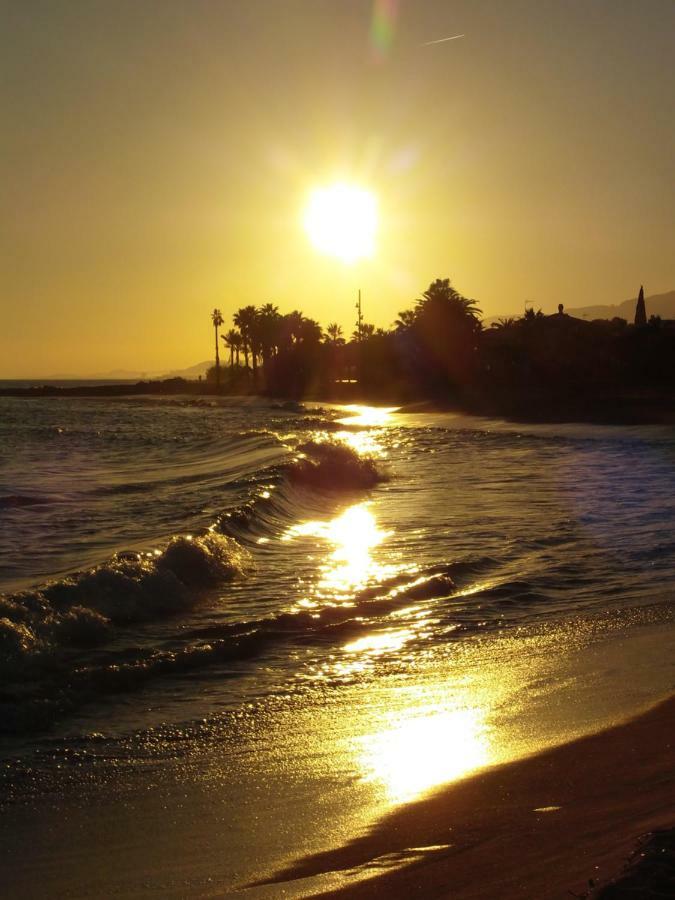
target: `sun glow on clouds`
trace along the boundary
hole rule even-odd
[[[378,219],[376,199],[372,193],[355,185],[339,182],[326,187],[318,188],[311,193],[304,215],[304,226],[311,242],[316,249],[325,254],[336,257],[346,263],[351,264],[362,258],[370,257],[374,254]]]

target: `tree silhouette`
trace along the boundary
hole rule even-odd
[[[418,347],[418,367],[423,381],[431,392],[445,391],[449,387],[456,387],[471,380],[476,366],[480,333],[482,328],[479,316],[480,311],[474,301],[464,297],[455,290],[448,279],[435,279],[416,302],[415,315],[412,331]]]
[[[340,344],[344,344],[343,331],[342,327],[338,324],[333,322],[328,325],[326,329],[327,340],[331,345],[335,346]]]
[[[501,330],[508,329],[513,327],[516,321],[515,317],[500,317],[497,321],[493,322],[491,326],[490,326],[492,330]]]
[[[357,327],[352,334],[352,339],[354,342],[365,341],[372,337],[375,331],[375,326],[371,323],[362,322]]]
[[[249,353],[253,354],[253,367],[255,371],[256,366],[255,355],[253,351],[253,343],[257,311],[254,305],[248,305],[237,310],[233,317],[234,324],[238,327],[242,342],[242,350],[244,355],[245,367],[249,369]]]
[[[236,329],[230,329],[222,338],[230,353],[230,368],[232,368],[234,364],[234,356],[236,350],[238,354],[241,339],[239,333]],[[237,363],[238,365],[238,358]]]
[[[399,312],[398,317],[394,324],[394,327],[397,332],[405,332],[412,328],[415,322],[416,314],[414,310],[404,310]]]
[[[211,314],[211,319],[214,327],[215,335],[215,355],[216,377],[216,386],[218,390],[220,386],[220,364],[219,353],[218,328],[224,324],[224,320],[219,309],[215,308]]]
[[[402,310],[389,331],[362,323],[347,343],[340,325],[332,321],[323,333],[320,323],[295,310],[282,316],[274,303],[239,308],[233,316],[236,327],[221,336],[229,351],[231,371],[243,349],[246,371],[230,372],[229,385],[232,390],[254,390],[285,397],[362,398],[384,401],[429,398],[459,403],[476,410],[543,412],[585,402],[588,397],[612,396],[610,391],[675,387],[675,324],[652,316],[648,323],[636,316],[637,328],[620,319],[588,322],[563,313],[548,315],[530,306],[519,319],[501,318],[483,332],[478,305],[454,289],[449,279],[435,279],[408,310]],[[209,377],[219,382],[218,328],[224,323],[218,309],[212,313],[216,339],[216,363]],[[264,378],[258,382],[260,360]],[[643,290],[637,304],[644,307]]]
[[[277,306],[271,303],[265,303],[258,312],[257,321],[257,329],[259,334],[260,348],[264,368],[267,369],[271,360],[278,350],[280,339],[280,334],[282,317],[279,313]]]

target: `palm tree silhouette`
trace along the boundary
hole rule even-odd
[[[211,317],[215,333],[215,355],[216,377],[216,386],[218,390],[220,386],[220,364],[219,353],[218,332],[218,328],[223,325],[224,320],[219,309],[215,308],[211,314]]]
[[[260,343],[260,349],[263,363],[263,367],[267,367],[271,358],[277,353],[280,340],[280,334],[282,317],[279,313],[277,306],[271,303],[266,303],[260,309],[258,313],[258,320]]]
[[[302,331],[302,327],[305,317],[300,311],[295,310],[285,316],[291,337],[295,340],[299,340]]]
[[[329,343],[335,346],[344,343],[343,330],[339,324],[333,322],[328,325],[326,329],[326,333]]]
[[[481,311],[473,301],[460,295],[451,285],[450,279],[437,279],[431,283],[420,299],[417,300],[417,316],[426,310],[431,309],[442,311],[447,315],[451,315],[458,318],[473,319],[477,322]]]
[[[414,310],[404,310],[400,312],[398,317],[394,324],[395,330],[398,332],[403,332],[409,330],[414,325],[416,314]]]
[[[433,281],[416,302],[415,317],[412,331],[420,353],[420,364],[424,371],[424,376],[436,391],[449,383],[455,385],[467,381],[472,375],[476,361],[481,330],[480,311],[474,301],[460,295],[446,278]]]
[[[245,366],[248,370],[249,364],[249,353],[253,351],[253,331],[255,327],[255,320],[257,316],[257,311],[254,305],[249,305],[236,311],[233,318],[234,324],[238,327],[242,341],[242,349],[244,354]],[[254,358],[253,366],[255,371],[256,362]]]
[[[310,318],[303,318],[300,327],[298,337],[303,344],[313,344],[317,345],[321,342],[323,335],[323,330],[318,322]]]
[[[242,343],[243,345],[241,334],[235,330],[234,344],[236,365],[238,368],[240,365],[240,353],[242,349]]]
[[[356,343],[367,340],[372,337],[375,332],[375,326],[371,323],[362,322],[354,331],[352,334],[352,341]]]
[[[240,334],[234,329],[230,329],[222,338],[230,353],[230,368],[232,368],[234,363],[234,353],[238,348],[240,340]]]

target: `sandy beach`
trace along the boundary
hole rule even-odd
[[[0,771],[0,879],[4,897],[297,898],[333,891],[365,896],[564,897],[617,875],[641,834],[673,823],[671,760],[672,703],[634,720],[672,694],[675,687],[672,523],[675,519],[675,444],[668,428],[520,424],[448,414],[363,408],[308,410],[258,402],[205,406],[196,402],[70,400],[3,401],[17,462],[32,454],[44,461],[38,491],[34,471],[17,463],[7,469],[13,487],[4,512],[13,551],[3,599],[5,650]]]
[[[384,819],[365,836],[331,852],[306,858],[278,875],[278,883],[331,871],[363,876],[367,870],[378,875],[319,896],[359,898],[394,897],[528,898],[543,900],[586,895],[592,885],[598,888],[618,875],[642,835],[675,824],[675,790],[674,751],[675,697],[670,699],[628,723],[523,760],[495,768],[444,789],[425,800],[406,806]]]

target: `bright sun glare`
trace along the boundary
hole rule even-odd
[[[336,183],[327,187],[315,189],[310,196],[304,215],[304,225],[311,242],[319,251],[338,258],[347,263],[353,263],[362,258],[371,256],[374,252],[377,227],[377,203],[374,195],[365,189],[345,183]]]

